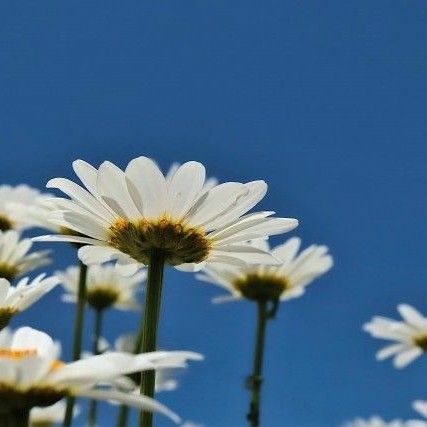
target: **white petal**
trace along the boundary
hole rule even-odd
[[[402,344],[398,343],[400,344],[392,344],[388,346],[384,347],[384,348],[377,352],[376,357],[377,360],[381,361],[396,354],[397,353],[401,352],[407,348],[408,348],[406,344]]]
[[[422,331],[427,331],[427,318],[423,317],[416,309],[411,306],[407,304],[401,304],[397,307],[400,314],[405,321],[409,324]]]
[[[422,354],[422,350],[418,347],[414,347],[414,348],[408,350],[398,355],[394,358],[394,365],[395,367],[400,369],[405,367],[417,358]]]

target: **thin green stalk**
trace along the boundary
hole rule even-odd
[[[86,289],[87,267],[80,260],[80,270],[78,290],[76,309],[76,313],[73,336],[73,361],[80,359],[82,343],[82,339],[84,319],[84,311],[86,300]],[[75,401],[75,397],[68,397],[66,411],[64,418],[63,427],[70,427],[72,423],[74,405]]]
[[[96,355],[100,354],[99,346],[99,342],[101,335],[102,323],[104,310],[100,309],[95,309],[94,312],[95,316],[94,325],[94,331],[92,349],[92,354]],[[97,403],[95,400],[91,400],[89,405],[88,420],[88,427],[95,427],[96,423]]]
[[[155,351],[157,346],[157,334],[161,303],[163,277],[163,273],[165,262],[164,255],[161,251],[152,250],[148,270],[147,287],[145,301],[144,318],[142,328],[142,336],[140,349],[143,353],[148,352]],[[141,381],[141,386],[140,390],[141,394],[152,398],[154,396],[155,384],[155,370],[151,370],[142,372]],[[151,427],[153,417],[151,412],[144,411],[140,413],[139,422],[139,427]]]
[[[260,411],[261,391],[261,387],[263,380],[262,375],[263,359],[265,343],[265,336],[267,320],[269,319],[269,313],[267,310],[267,300],[259,300],[257,303],[257,328],[255,344],[252,375],[248,379],[247,385],[251,392],[249,411],[247,415],[247,419],[251,427],[258,427],[260,423]]]

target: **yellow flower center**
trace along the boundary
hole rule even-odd
[[[267,273],[263,273],[253,272],[254,273],[249,273],[234,280],[232,284],[235,289],[244,297],[251,300],[261,301],[272,300],[278,300],[284,291],[290,288],[290,285],[288,281],[285,277],[275,275]]]
[[[416,346],[420,347],[422,350],[427,351],[427,335],[421,335],[419,336],[414,338],[414,342]]]
[[[13,228],[14,226],[14,224],[12,220],[8,218],[5,214],[0,213],[0,231],[7,231]]]
[[[211,248],[211,241],[205,237],[203,230],[187,226],[186,224],[174,221],[167,217],[163,217],[156,220],[147,220],[143,218],[135,221],[130,221],[126,219],[118,219],[110,228],[110,233],[109,244],[113,247],[130,256],[134,259],[143,264],[149,264],[150,254],[153,250],[162,252],[167,263],[171,265],[179,265],[185,263],[198,263],[205,260],[208,256]]]
[[[86,299],[89,305],[96,309],[101,310],[109,307],[118,301],[120,295],[118,291],[112,286],[99,286],[101,287],[94,288],[87,291]]]

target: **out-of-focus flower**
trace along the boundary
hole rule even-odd
[[[188,162],[181,165],[167,180],[153,160],[140,156],[129,163],[125,172],[110,162],[105,162],[97,169],[79,159],[73,163],[74,170],[86,189],[65,178],[52,179],[47,186],[51,188],[58,188],[71,199],[54,199],[58,210],[52,213],[49,219],[55,223],[87,237],[71,236],[44,236],[36,240],[77,242],[86,245],[79,249],[80,259],[87,264],[97,264],[116,259],[119,265],[128,272],[134,272],[142,264],[147,265],[153,250],[160,252],[166,263],[187,270],[197,270],[203,267],[206,261],[242,265],[249,263],[276,263],[269,252],[243,244],[247,240],[286,232],[296,227],[299,221],[291,218],[269,218],[274,212],[261,212],[244,215],[263,198],[267,190],[267,184],[263,181],[255,181],[244,184],[230,181],[205,190],[205,168],[199,162]]]
[[[393,363],[396,368],[403,368],[420,356],[427,350],[427,319],[411,306],[406,304],[400,304],[397,308],[404,321],[398,321],[384,317],[376,316],[369,322],[363,325],[363,329],[373,337],[393,341],[394,343],[385,347],[376,353],[377,360],[383,360],[390,357],[394,357]]]
[[[11,280],[37,268],[47,265],[51,262],[49,255],[50,251],[38,251],[29,253],[30,250],[33,244],[30,238],[20,239],[20,234],[14,230],[10,230],[5,232],[0,232],[0,277]]]
[[[140,308],[136,297],[136,293],[142,289],[143,283],[146,279],[147,274],[145,268],[132,275],[128,276],[121,275],[114,266],[106,264],[107,265],[93,265],[88,268],[86,284],[86,299],[89,305],[95,309],[100,310],[112,307],[123,310],[134,310]],[[79,277],[79,267],[72,266],[63,271],[55,273],[63,285],[67,293],[63,299],[68,302],[74,302],[77,300]]]
[[[398,420],[393,420],[389,422],[384,421],[383,419],[377,416],[373,416],[368,419],[356,418],[355,420],[345,423],[343,427],[409,427],[404,421]]]
[[[186,360],[198,360],[202,358],[199,354],[190,352],[156,352],[134,355],[118,352],[111,352],[91,357],[66,364],[58,359],[60,351],[60,345],[52,340],[47,334],[28,327],[23,327],[12,333],[6,329],[0,333],[0,399],[5,410],[12,412],[29,410],[35,407],[42,407],[49,406],[67,396],[80,396],[98,400],[114,401],[139,408],[145,411],[157,411],[169,417],[175,422],[179,422],[179,417],[167,408],[154,400],[141,395],[123,393],[110,387],[116,377],[145,370],[181,367],[186,366]],[[97,384],[103,384],[103,389],[96,388]]]
[[[208,264],[200,275],[195,276],[200,280],[217,285],[229,291],[230,295],[215,298],[214,301],[218,302],[231,301],[246,298],[252,300],[285,300],[301,296],[305,291],[306,286],[315,279],[329,270],[333,264],[332,256],[328,254],[328,248],[324,246],[312,245],[298,254],[301,242],[299,238],[295,237],[290,239],[283,244],[270,249],[267,241],[260,239],[249,242],[249,246],[268,252],[281,263],[274,265],[248,265],[244,267]]]
[[[66,409],[66,402],[62,400],[50,406],[44,407],[34,407],[30,412],[30,427],[45,427],[52,426],[63,421],[65,415]],[[74,416],[77,416],[79,412],[79,408],[75,406],[74,409]]]
[[[18,282],[16,286],[12,286],[8,280],[0,278],[0,330],[7,326],[14,315],[26,309],[37,301],[43,296],[54,288],[59,283],[59,279],[55,276],[47,277],[43,274],[30,281],[28,277],[23,278]]]

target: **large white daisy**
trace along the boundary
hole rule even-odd
[[[377,360],[383,360],[390,357],[394,357],[393,363],[396,368],[403,368],[420,356],[427,350],[427,319],[411,306],[406,304],[400,304],[397,308],[404,321],[399,321],[380,316],[376,316],[369,322],[363,325],[363,329],[374,337],[395,342],[380,350],[376,355]]]
[[[134,271],[142,264],[148,265],[152,251],[160,252],[166,263],[184,269],[201,269],[206,262],[222,262],[241,265],[247,262],[274,263],[275,259],[267,252],[242,244],[249,239],[286,232],[297,226],[297,220],[288,218],[270,218],[272,211],[245,214],[264,197],[268,187],[264,181],[255,181],[247,183],[227,182],[205,190],[205,170],[202,164],[191,161],[180,166],[166,179],[156,164],[146,157],[140,157],[131,161],[124,172],[111,162],[105,162],[97,169],[79,159],[73,163],[74,170],[86,189],[65,178],[57,178],[48,182],[48,188],[58,188],[71,199],[56,198],[53,203],[61,209],[51,213],[50,221],[84,236],[45,236],[37,240],[70,241],[86,245],[79,249],[79,257],[87,264],[101,263],[115,259],[128,271]]]
[[[38,190],[29,186],[24,184],[21,184],[16,186],[4,185],[0,185],[0,231],[6,231],[11,229],[22,230],[34,226],[32,215],[28,215],[28,209],[34,210],[34,215],[37,211],[33,209],[43,198],[48,196],[43,194]]]
[[[139,309],[139,304],[136,298],[136,293],[142,290],[143,283],[146,279],[147,274],[145,268],[132,275],[121,275],[114,266],[110,264],[104,265],[93,265],[88,268],[86,283],[86,300],[91,307],[95,309],[100,310],[112,307],[123,310],[135,310]],[[78,292],[80,268],[72,266],[63,271],[59,271],[54,274],[59,278],[67,293],[64,295],[63,300],[69,302],[76,302]]]
[[[27,238],[21,240],[19,232],[12,230],[2,232],[0,230],[0,277],[11,280],[37,268],[47,265],[51,262],[49,255],[50,251],[38,251],[29,253],[30,250],[33,244],[32,240]]]
[[[28,277],[23,278],[14,286],[6,279],[0,278],[0,330],[7,326],[13,316],[26,309],[37,301],[48,292],[52,290],[59,283],[59,279],[55,276],[51,277],[47,277],[43,274],[36,277],[34,280],[30,281]]]
[[[305,291],[306,286],[316,278],[328,271],[333,265],[332,256],[328,254],[328,248],[324,246],[312,245],[298,254],[301,242],[299,238],[295,237],[270,250],[268,241],[260,239],[249,242],[248,246],[257,248],[269,253],[281,263],[274,265],[249,265],[242,267],[208,263],[203,272],[195,276],[200,280],[217,285],[229,291],[229,295],[222,296],[214,299],[215,302],[231,301],[246,298],[252,300],[285,300],[301,296]]]
[[[145,411],[158,411],[178,423],[179,417],[164,406],[153,400],[144,396],[124,393],[108,387],[119,376],[145,370],[153,370],[186,366],[186,360],[200,360],[201,356],[197,353],[187,352],[155,352],[136,355],[131,355],[127,353],[112,352],[76,361],[68,364],[58,360],[60,353],[60,345],[52,340],[47,334],[28,327],[22,327],[12,334],[7,329],[0,333],[0,409],[12,412],[29,410],[34,407],[41,407],[50,406],[66,396],[80,396],[98,400],[109,400],[140,408]],[[103,384],[103,389],[96,388],[97,384]]]

